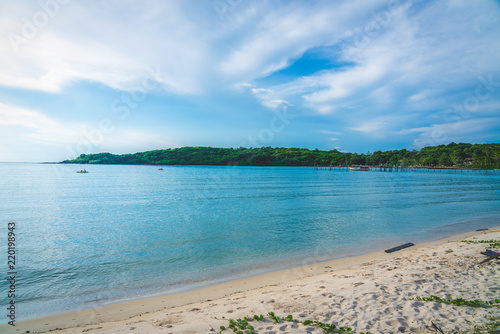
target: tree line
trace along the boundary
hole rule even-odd
[[[301,148],[268,147],[252,148],[183,147],[117,155],[109,153],[87,154],[82,154],[75,159],[62,161],[62,163],[97,164],[128,164],[151,165],[226,165],[249,166],[343,166],[360,165],[406,167],[416,166],[437,167],[436,166],[487,169],[500,169],[500,143],[488,144],[451,143],[447,145],[425,147],[419,150],[397,150],[368,152],[364,154],[341,152],[337,150],[312,150]]]

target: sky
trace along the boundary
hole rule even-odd
[[[0,0],[0,162],[27,162],[60,161],[91,153],[108,152],[118,154],[187,146],[240,147],[294,147],[364,153],[377,150],[412,149],[455,142],[486,143],[500,142],[500,0],[351,0],[347,1],[239,0],[173,0],[167,1],[97,0],[64,0],[16,1]]]

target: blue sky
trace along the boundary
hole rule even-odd
[[[160,1],[89,1],[68,0],[0,1],[0,161],[61,161],[83,154],[103,152],[122,153],[186,146],[253,147],[297,147],[355,152],[421,147],[456,142],[488,143],[500,140],[500,2],[491,0],[453,0],[435,1],[413,0],[287,1],[198,0]]]

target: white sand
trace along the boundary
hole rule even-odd
[[[479,253],[485,250],[485,244],[470,244],[459,241],[464,240],[483,240],[500,239],[500,228],[494,228],[487,231],[467,233],[432,243],[421,244],[389,254],[378,252],[358,257],[318,263],[298,268],[270,273],[246,279],[238,280],[185,293],[150,298],[19,322],[16,327],[0,325],[0,333],[35,333],[49,331],[57,333],[218,333],[220,325],[227,326],[229,321],[213,319],[225,317],[234,319],[273,312],[282,317],[290,315],[299,320],[310,319],[352,328],[354,332],[389,333],[431,333],[432,321],[446,332],[462,329],[471,329],[473,325],[488,323],[487,317],[495,316],[500,317],[500,307],[476,308],[419,301],[414,297],[434,295],[444,298],[463,298],[467,300],[492,300],[500,298],[500,260],[493,260],[484,264],[478,264],[487,257]],[[320,328],[289,322],[274,323],[267,318],[264,322],[251,321],[257,333],[324,333]],[[222,333],[233,333],[227,330]]]

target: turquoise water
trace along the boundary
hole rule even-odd
[[[402,243],[432,240],[474,229],[500,225],[500,172],[361,172],[316,170],[312,168],[173,166],[163,166],[163,171],[151,166],[15,164],[0,164],[0,211],[1,231],[0,252],[6,257],[1,262],[2,277],[7,274],[7,222],[16,222],[17,320],[70,310],[74,310],[156,293],[176,291],[217,281],[300,264],[305,262],[357,255],[398,245]],[[2,306],[7,304],[7,282],[2,280],[0,300]],[[74,173],[83,168],[90,170],[88,174]]]

